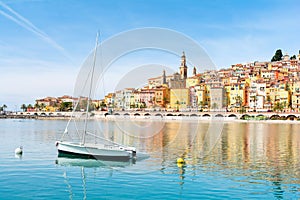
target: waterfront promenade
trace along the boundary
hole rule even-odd
[[[199,119],[216,118],[220,117],[227,119],[245,119],[268,120],[300,120],[300,113],[292,112],[254,112],[242,113],[221,111],[209,112],[179,112],[157,111],[135,111],[132,110],[128,111],[116,111],[112,112],[102,111],[94,111],[91,116],[93,116],[96,118],[111,118],[133,117],[140,118],[144,117],[151,118],[162,118],[179,117],[189,119],[194,119],[201,118]],[[10,118],[33,119],[68,119],[72,114],[72,112],[19,112],[15,113],[8,113],[4,115],[0,115],[0,118]],[[76,118],[82,116],[83,112],[75,112],[73,114]]]

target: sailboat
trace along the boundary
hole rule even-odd
[[[109,140],[103,137],[98,136],[94,133],[87,130],[89,113],[90,107],[92,88],[93,81],[96,61],[96,56],[98,45],[98,33],[96,39],[96,44],[94,52],[93,61],[91,72],[90,80],[86,80],[90,82],[89,92],[88,94],[85,112],[84,127],[82,133],[77,133],[81,139],[80,141],[65,141],[64,136],[68,134],[68,127],[74,115],[76,107],[78,106],[79,100],[73,110],[72,115],[62,136],[60,140],[56,141],[56,145],[58,152],[58,156],[68,156],[84,158],[91,158],[105,160],[125,160],[134,159],[136,156],[136,148],[123,145]],[[85,140],[87,135],[91,135],[95,137],[100,138],[100,143],[94,143]],[[75,131],[79,132],[77,127]]]

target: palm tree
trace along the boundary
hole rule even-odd
[[[37,112],[38,111],[40,110],[40,106],[37,102],[34,106]]]
[[[25,104],[23,104],[22,103],[21,108],[23,111],[24,113],[27,108]]]
[[[43,102],[40,106],[41,110],[43,111],[46,107],[46,106]]]
[[[28,104],[27,109],[32,109],[34,107],[30,104]]]
[[[282,108],[283,106],[282,110],[286,110],[287,102],[285,100],[282,104]]]
[[[264,108],[268,108],[268,110],[272,109],[272,103],[270,95],[267,95],[266,98],[266,102],[264,104]],[[266,106],[267,103],[268,106]]]
[[[8,107],[4,104],[2,107],[2,108],[5,113],[5,109]]]
[[[282,111],[284,107],[284,103],[276,102],[273,108],[274,111]]]

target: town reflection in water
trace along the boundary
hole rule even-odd
[[[212,126],[217,125],[210,122],[187,122],[183,121],[165,122],[147,122],[125,121],[108,121],[104,122],[104,127],[107,126],[114,131],[106,132],[104,137],[111,137],[118,142],[137,146],[140,151],[148,152],[152,158],[151,162],[158,162],[155,164],[160,165],[163,173],[168,173],[168,166],[174,166],[178,157],[183,157],[188,165],[193,166],[195,170],[199,170],[200,166],[202,171],[218,170],[229,177],[238,176],[250,177],[254,180],[263,180],[272,182],[275,196],[281,193],[281,184],[288,183],[300,184],[300,172],[299,168],[300,164],[300,124],[291,123],[245,122],[225,122],[222,126],[222,134],[216,134],[212,136],[208,130]],[[183,183],[185,169],[181,168],[178,172],[181,178],[180,182]]]

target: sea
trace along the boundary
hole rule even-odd
[[[192,120],[136,120],[130,118],[114,120],[93,120],[87,123],[94,131],[107,139],[137,148],[137,158],[126,161],[112,161],[63,157],[58,156],[55,142],[61,138],[68,122],[67,120],[8,119],[0,119],[0,199],[178,199],[300,199],[300,123],[261,121],[238,121],[206,120],[202,121]],[[14,151],[19,146],[23,146],[23,155],[16,155]],[[76,136],[68,133],[63,136],[70,141]],[[88,141],[97,143],[102,141],[97,137]],[[177,163],[178,158],[184,159],[184,163]],[[81,130],[77,129],[79,140]]]

